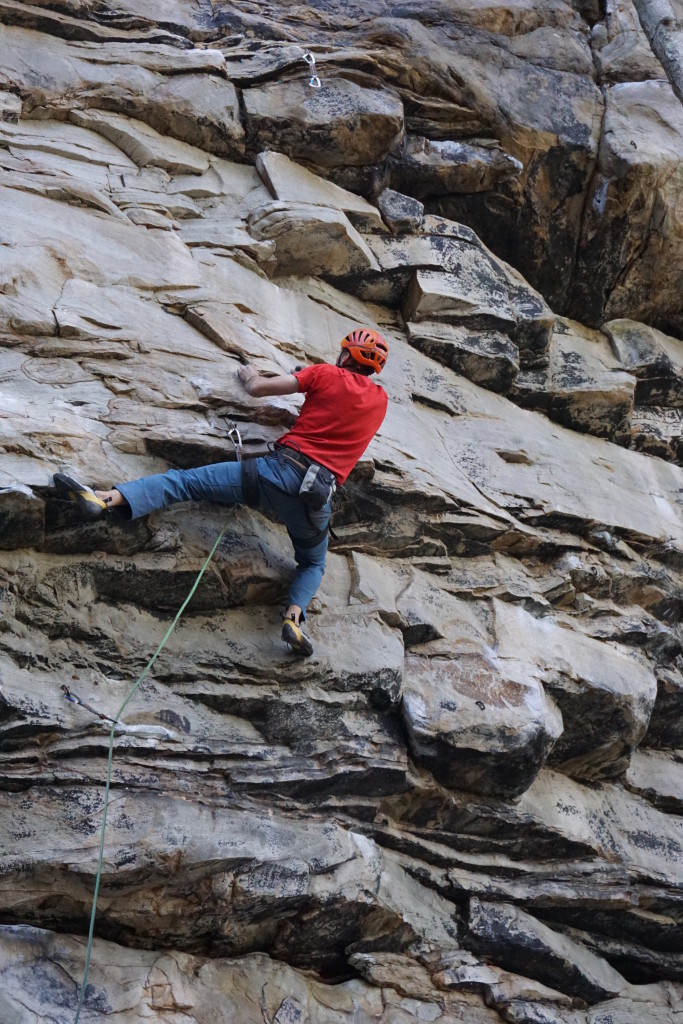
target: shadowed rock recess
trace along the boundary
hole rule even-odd
[[[629,0],[441,0],[281,3],[213,0],[0,0],[0,1022],[71,1024],[77,1005],[100,839],[110,722],[178,610],[221,527],[227,532],[182,621],[117,726],[101,887],[83,1024],[631,1024],[683,1024],[683,203],[683,112]],[[297,661],[277,638],[292,552],[282,526],[251,510],[181,505],[139,521],[82,523],[51,489],[51,474],[65,470],[99,487],[175,467],[234,459],[225,419],[238,423],[247,455],[259,454],[295,420],[301,397],[252,400],[234,378],[243,360],[270,374],[335,358],[342,335],[363,323],[388,337],[388,418],[337,500],[328,570],[308,616],[315,656]],[[311,88],[303,49],[313,52],[322,88]],[[66,702],[64,685],[90,707]]]

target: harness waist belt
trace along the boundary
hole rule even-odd
[[[276,450],[284,453],[285,457],[297,464],[301,469],[306,470],[312,465],[322,465],[314,459],[306,455],[299,450],[285,444],[279,444]],[[322,467],[332,473],[333,471],[324,466]]]

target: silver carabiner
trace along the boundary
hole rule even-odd
[[[242,462],[242,441],[240,433],[236,426],[234,424],[228,431],[227,436],[231,441],[235,449],[236,459],[238,462]]]
[[[321,81],[317,73],[314,55],[308,50],[304,50],[303,58],[308,65],[310,73],[309,86],[316,89],[321,89]]]

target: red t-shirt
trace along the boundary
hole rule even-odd
[[[367,447],[382,423],[387,409],[387,397],[384,390],[367,377],[330,364],[316,364],[294,373],[299,385],[299,390],[307,395],[297,420],[290,432],[280,438],[280,442],[295,447],[311,459],[331,470],[335,475],[339,484],[343,483]]]

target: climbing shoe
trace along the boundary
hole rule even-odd
[[[53,478],[58,497],[75,503],[82,517],[89,519],[96,519],[102,516],[107,510],[107,504],[96,495],[92,489],[76,480],[58,472]]]
[[[313,653],[313,647],[310,641],[304,634],[299,626],[290,618],[285,618],[283,622],[281,634],[282,640],[286,642],[290,647],[292,652],[300,656],[307,657]]]

